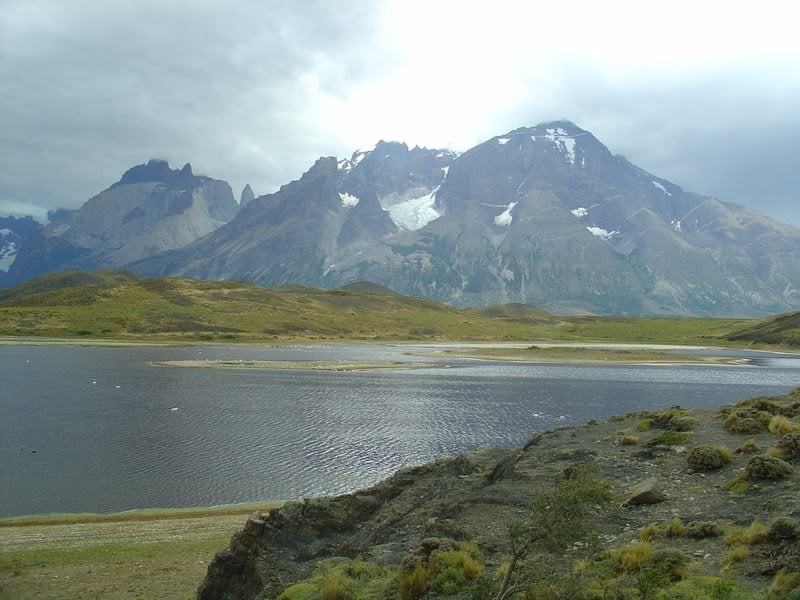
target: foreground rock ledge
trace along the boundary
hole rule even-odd
[[[800,516],[797,467],[788,479],[751,486],[745,493],[732,494],[724,486],[744,469],[751,456],[735,453],[730,464],[712,473],[692,473],[687,467],[685,446],[647,445],[664,430],[637,432],[638,444],[621,443],[621,432],[633,432],[644,415],[638,414],[537,434],[522,448],[505,450],[489,448],[403,470],[369,489],[336,497],[309,499],[291,502],[264,515],[254,515],[213,560],[197,595],[201,599],[273,598],[289,585],[309,577],[322,560],[336,556],[361,556],[363,560],[397,565],[426,538],[477,539],[489,573],[508,559],[507,524],[523,517],[533,494],[549,488],[555,475],[572,463],[594,462],[596,476],[607,480],[620,500],[596,519],[607,543],[615,546],[637,539],[639,530],[647,524],[668,522],[677,516],[686,524],[694,521],[748,525],[756,518],[766,523],[779,516]],[[775,444],[775,436],[767,431],[747,436],[726,431],[716,411],[694,410],[691,415],[697,420],[686,444],[722,445],[734,450],[747,438],[754,438],[763,449]],[[723,554],[728,551],[721,539],[703,540],[701,568],[718,575]],[[624,503],[631,489],[643,481],[658,492],[659,501],[654,504]],[[767,575],[733,575],[752,590],[764,587],[769,581]],[[698,555],[690,540],[685,540],[683,551]]]

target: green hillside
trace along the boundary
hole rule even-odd
[[[47,275],[0,293],[0,335],[147,340],[211,340],[252,341],[268,339],[435,340],[503,340],[624,341],[705,344],[721,343],[727,335],[751,322],[731,319],[635,319],[592,317],[558,317],[532,307],[517,304],[477,309],[457,309],[430,300],[403,296],[370,282],[359,282],[334,290],[292,285],[269,289],[244,281],[210,281],[173,278],[139,279],[123,271],[69,272]]]
[[[788,346],[800,346],[800,313],[790,313],[760,320],[753,324],[736,331],[725,337],[732,341],[741,341],[759,344],[776,344]]]

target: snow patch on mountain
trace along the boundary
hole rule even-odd
[[[415,231],[421,229],[429,223],[439,218],[442,214],[437,212],[434,207],[436,194],[439,188],[437,187],[428,194],[420,197],[407,200],[394,205],[386,209],[395,225],[402,230]]]
[[[586,208],[580,207],[569,211],[575,216],[575,217],[580,218],[585,216],[588,215],[588,211]]]
[[[450,166],[444,166],[446,167],[442,167],[441,170],[443,174],[443,182],[445,178],[446,179],[447,176],[450,168]]]
[[[10,268],[16,259],[17,255],[17,245],[12,241],[8,241],[0,250],[0,271],[4,272],[8,272]],[[5,229],[0,231],[0,234],[7,235],[11,233],[10,230]]]
[[[340,193],[338,194],[341,201],[341,205],[346,208],[353,207],[359,204],[360,200],[359,198],[345,192],[346,193]]]
[[[676,232],[682,232],[681,220],[673,220],[672,219],[671,224]]]
[[[337,162],[337,170],[340,170],[346,172],[344,173],[349,173],[352,168],[351,162],[347,159],[342,159]]]
[[[511,202],[503,212],[499,215],[494,218],[494,224],[500,226],[510,226],[512,222],[513,218],[512,213],[513,208],[519,203],[517,202]]]
[[[3,236],[9,235],[13,233],[10,229],[4,228],[2,229],[0,229],[0,235],[4,235]]]
[[[620,232],[612,230],[610,232],[605,229],[599,227],[593,226],[587,226],[586,229],[593,235],[602,239],[607,240]]]
[[[654,180],[650,182],[653,184],[654,188],[655,187],[661,191],[666,195],[668,196],[672,196],[672,194],[660,183]]]
[[[497,141],[498,144],[503,145],[507,144],[510,140],[510,138],[502,137],[503,138],[498,138]]]
[[[569,134],[565,129],[560,127],[556,128],[547,128],[545,136],[540,136],[552,143],[562,152],[569,163],[574,165],[576,159],[575,146],[576,144],[575,137]],[[533,135],[531,137],[533,141],[536,141],[537,137]]]

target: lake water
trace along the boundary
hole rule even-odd
[[[524,443],[534,432],[633,411],[672,406],[715,407],[754,395],[783,393],[800,384],[800,358],[756,352],[754,366],[651,366],[527,365],[447,360],[451,368],[349,372],[157,368],[150,361],[198,359],[349,360],[428,360],[404,355],[414,347],[373,344],[325,345],[209,347],[130,347],[0,346],[0,517],[48,512],[106,512],[148,507],[176,507],[284,499],[346,492],[375,483],[400,467],[489,445],[508,447]]]

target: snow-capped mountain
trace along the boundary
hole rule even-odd
[[[276,193],[253,200],[231,222],[189,246],[130,266],[143,276],[168,274],[207,278],[246,278],[268,286],[292,282],[333,287],[357,280],[371,280],[406,294],[419,295],[458,305],[484,305],[519,301],[559,313],[756,315],[800,309],[800,232],[734,204],[686,192],[671,182],[644,171],[612,153],[590,133],[567,121],[518,129],[493,138],[460,155],[448,151],[413,148],[394,142],[380,142],[373,150],[357,152],[349,159],[322,158],[305,174]]]
[[[124,266],[143,276],[171,275],[215,279],[243,278],[268,286],[292,283],[333,287],[367,279],[401,292],[464,306],[522,302],[561,314],[587,313],[633,315],[671,314],[749,316],[800,310],[800,230],[776,222],[743,207],[689,192],[610,153],[592,134],[565,120],[519,129],[492,138],[462,154],[381,141],[373,149],[357,151],[348,159],[320,158],[307,172],[275,193],[253,198],[252,189],[244,189],[239,212],[226,183],[194,176],[188,166],[177,172],[158,160],[130,169],[117,184],[87,202],[81,209],[61,215],[30,239],[12,261],[5,285],[58,268]]]

